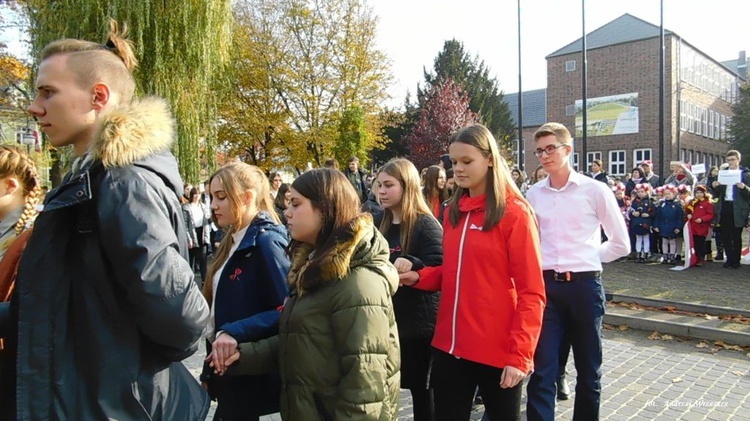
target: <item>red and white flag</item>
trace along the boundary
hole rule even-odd
[[[691,231],[689,221],[684,224],[683,230],[683,240],[685,252],[683,262],[683,266],[677,266],[670,269],[672,270],[681,271],[693,266],[697,263],[697,256],[695,252],[693,235]]]

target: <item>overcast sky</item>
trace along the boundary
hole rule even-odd
[[[395,82],[390,91],[393,99],[388,103],[393,106],[402,106],[407,89],[414,95],[417,83],[423,82],[423,66],[432,70],[433,61],[446,40],[454,38],[464,43],[465,49],[483,59],[497,78],[503,91],[507,93],[518,91],[518,55],[517,0],[369,0],[379,20],[378,46],[390,57]],[[711,57],[720,61],[736,59],[740,50],[750,51],[750,1],[744,0],[664,0],[664,18],[665,28],[674,32]],[[546,56],[560,48],[580,38],[582,34],[582,0],[521,0],[522,77],[524,90],[546,87]],[[586,0],[586,33],[590,32],[627,13],[658,26],[660,21],[659,0]]]

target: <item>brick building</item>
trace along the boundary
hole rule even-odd
[[[660,40],[659,27],[628,14],[626,14],[587,34],[587,121],[588,129],[586,162],[582,162],[580,141],[582,116],[581,38],[547,56],[547,88],[545,94],[546,120],[564,123],[574,134],[574,168],[587,170],[594,159],[602,159],[605,171],[613,175],[624,175],[643,160],[653,160],[656,173],[663,175],[668,172],[669,161],[681,160],[695,165],[705,163],[707,167],[723,162],[724,153],[729,149],[727,127],[732,115],[731,106],[745,77],[737,72],[744,58],[742,53],[733,68],[708,56],[673,32],[665,30],[665,168],[656,168],[659,161],[659,64]],[[527,121],[526,105],[524,103],[525,168],[530,173],[538,162],[533,153],[532,134],[536,120]],[[517,94],[505,96],[512,110],[517,112]]]

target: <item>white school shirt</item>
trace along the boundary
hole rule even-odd
[[[611,262],[630,253],[630,242],[626,226],[615,197],[607,185],[571,170],[567,183],[559,190],[550,187],[550,177],[532,186],[527,193],[527,199],[535,210],[539,222],[542,260],[543,270],[552,270],[560,272],[602,271],[602,262]],[[600,227],[603,228],[608,240],[602,244]]]
[[[212,299],[210,317],[210,321],[206,333],[206,339],[212,342],[215,340],[216,329],[215,322],[215,315],[216,295],[221,275],[228,261],[238,248],[250,225],[249,225],[233,234],[232,233],[233,240],[233,244],[228,255],[227,259],[216,272],[213,277],[212,292]]]

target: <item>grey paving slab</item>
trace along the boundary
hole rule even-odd
[[[744,353],[723,350],[715,353],[696,347],[697,341],[656,341],[647,339],[648,334],[640,331],[604,330],[604,352],[602,420],[651,420],[664,421],[687,420],[717,420],[750,419],[750,358]],[[557,402],[557,420],[571,420],[575,393],[570,400]],[[411,421],[411,401],[407,391],[401,394],[401,408],[399,420]],[[201,367],[201,358],[197,355],[185,361],[187,367],[197,376]],[[471,420],[482,419],[483,408],[479,405],[472,414]],[[572,357],[568,367],[569,378],[575,379],[575,369]],[[280,415],[263,417],[263,421],[280,421]],[[571,389],[575,389],[575,381],[571,380]]]

